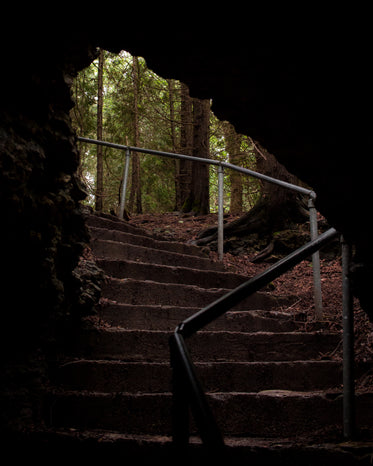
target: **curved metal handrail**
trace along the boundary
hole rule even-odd
[[[78,137],[77,139],[82,142],[105,146],[126,151],[142,153],[164,157],[175,158],[213,165],[231,169],[263,180],[298,192],[316,198],[314,191],[300,186],[274,178],[252,170],[237,166],[233,164],[217,160],[197,157],[181,154],[137,147],[112,143],[105,141],[90,139],[91,138]]]

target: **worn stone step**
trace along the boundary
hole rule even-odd
[[[67,429],[41,430],[33,429],[32,432],[20,433],[4,441],[3,452],[4,457],[12,458],[14,464],[29,463],[48,464],[58,451],[58,458],[61,464],[70,464],[72,457],[75,462],[83,464],[114,464],[121,462],[131,466],[191,466],[207,466],[211,464],[228,464],[232,466],[254,465],[259,466],[322,466],[327,465],[350,466],[371,466],[371,459],[373,448],[373,441],[364,439],[348,442],[344,441],[339,431],[327,437],[323,432],[315,436],[298,437],[294,440],[284,436],[276,438],[225,436],[224,460],[222,462],[222,451],[218,453],[218,458],[212,458],[212,451],[207,453],[198,436],[191,436],[189,446],[181,451],[175,448],[170,435],[132,435],[116,431]]]
[[[342,383],[342,363],[338,361],[295,361],[271,362],[196,362],[195,367],[205,390],[209,392],[256,392],[272,389],[303,391],[328,389],[336,387]],[[99,360],[75,360],[62,365],[59,370],[56,383],[65,389],[72,390],[87,390],[108,393],[120,392],[135,393],[159,393],[171,391],[172,370],[169,363],[130,362]]]
[[[187,343],[191,354],[194,361],[288,361],[326,358],[336,347],[340,342],[340,334],[330,334],[322,332],[316,332],[300,333],[296,332],[282,333],[261,332],[253,333],[218,331],[201,331],[189,338]],[[171,332],[161,331],[129,330],[114,328],[85,330],[80,337],[81,351],[82,357],[87,357],[91,359],[116,359],[128,361],[159,361],[163,362],[169,360],[169,339]]]
[[[182,254],[206,258],[206,254],[202,252],[202,249],[196,246],[174,241],[163,241],[155,239],[149,236],[145,236],[144,232],[140,231],[136,232],[125,232],[119,230],[95,227],[91,226],[90,228],[91,240],[108,240],[137,245],[140,246],[163,250],[170,252],[176,252]]]
[[[108,240],[94,239],[90,243],[94,255],[98,258],[103,258],[120,259],[165,265],[178,266],[196,268],[203,270],[217,270],[224,271],[224,265],[219,262],[215,262],[207,258],[194,256],[168,251],[131,244]]]
[[[160,305],[188,307],[196,307],[201,308],[213,302],[230,291],[229,289],[220,288],[212,289],[207,289],[192,285],[188,285],[168,283],[160,283],[148,280],[144,281],[140,280],[108,278],[102,286],[102,295],[106,298],[110,300],[122,303],[138,305]],[[235,310],[263,309],[270,309],[288,302],[286,298],[276,297],[268,293],[262,292],[258,292],[253,294],[234,307]]]
[[[109,276],[120,279],[129,278],[139,280],[150,280],[163,283],[172,283],[196,285],[202,288],[234,288],[245,282],[249,278],[236,274],[227,272],[202,270],[180,266],[175,266],[154,264],[135,261],[107,259],[96,259],[97,265],[106,272]]]
[[[269,390],[251,394],[241,393],[228,394],[222,393],[210,394],[208,398],[218,424],[226,435],[281,437],[284,432],[292,436],[299,436],[311,434],[322,429],[329,432],[342,431],[343,421],[343,401],[341,392],[319,392],[315,391],[305,392],[282,390]],[[371,422],[371,415],[373,407],[373,394],[363,394],[356,397],[357,418],[360,426],[369,426]]]
[[[270,390],[257,393],[209,393],[207,397],[218,424],[224,435],[249,436],[282,437],[285,432],[287,436],[309,435],[321,428],[325,431],[342,430],[342,397],[340,393],[308,392]],[[152,394],[144,394],[81,392],[74,392],[55,393],[51,401],[50,419],[54,427],[114,430],[130,434],[146,434],[171,435],[172,393]],[[360,426],[370,426],[373,406],[373,394],[361,394],[356,397],[357,418]]]
[[[167,330],[174,330],[178,324],[195,313],[200,310],[200,308],[154,305],[136,305],[107,302],[103,300],[99,307],[98,313],[99,317],[104,323],[114,327],[120,327],[128,329]],[[205,329],[212,330],[225,330],[245,332],[267,331],[270,332],[289,332],[298,329],[294,314],[272,310],[249,310],[247,311],[229,311],[208,325]]]
[[[95,213],[90,214],[85,214],[85,221],[88,227],[98,228],[102,228],[113,231],[114,230],[121,232],[127,233],[131,233],[135,235],[146,236],[150,238],[154,236],[149,234],[146,230],[140,228],[140,227],[133,225],[127,221],[118,218],[109,214]]]

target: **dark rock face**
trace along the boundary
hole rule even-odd
[[[8,58],[9,72],[2,74],[2,96],[0,114],[0,196],[3,222],[0,234],[2,273],[1,287],[3,336],[1,340],[2,366],[2,403],[1,425],[15,429],[23,425],[40,421],[42,398],[42,386],[47,383],[48,366],[52,364],[59,350],[60,338],[86,304],[81,289],[86,280],[86,273],[80,273],[78,261],[89,238],[78,202],[85,197],[76,172],[80,161],[69,119],[69,111],[72,106],[69,87],[74,66],[71,59],[67,60],[60,49],[55,59],[41,50],[34,55],[21,60],[16,54]]]
[[[339,35],[330,42],[316,41],[314,33],[288,41],[268,33],[259,40],[249,40],[244,36],[229,40],[203,42],[195,30],[192,40],[184,41],[182,28],[172,31],[173,37],[156,35],[152,29],[141,30],[141,34],[121,33],[73,33],[82,30],[82,25],[70,26],[68,37],[52,27],[38,36],[35,23],[24,37],[22,47],[9,46],[2,57],[7,69],[1,74],[0,143],[0,200],[3,222],[0,235],[2,266],[6,273],[2,281],[3,327],[9,337],[2,341],[9,355],[2,372],[6,375],[5,392],[15,398],[11,412],[4,410],[3,424],[16,429],[28,422],[37,422],[41,397],[39,388],[47,374],[47,349],[71,315],[80,314],[81,288],[79,273],[74,272],[88,238],[79,203],[84,194],[76,175],[79,159],[68,115],[73,102],[70,97],[71,78],[93,60],[97,45],[114,51],[124,50],[144,56],[151,68],[162,76],[182,80],[189,85],[193,96],[213,99],[215,112],[219,118],[230,120],[238,131],[256,138],[292,172],[311,185],[318,195],[318,208],[356,247],[354,271],[355,291],[368,313],[372,315],[372,300],[369,290],[371,284],[373,256],[370,244],[369,213],[366,207],[370,190],[369,172],[364,125],[359,121],[365,118],[364,75],[355,49],[345,47]],[[23,385],[29,395],[15,393],[12,387],[20,372],[24,374]]]

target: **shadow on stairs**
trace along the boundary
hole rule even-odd
[[[50,431],[37,434],[43,448],[58,448],[63,454],[73,450],[84,459],[124,459],[130,464],[206,464],[206,459],[191,420],[192,438],[187,451],[176,452],[172,446],[171,409],[172,402],[168,339],[175,326],[189,315],[249,278],[225,271],[223,265],[212,261],[195,246],[155,238],[129,223],[110,216],[88,215],[87,220],[91,234],[91,247],[97,263],[106,273],[97,325],[81,334],[79,350],[59,368],[49,407]],[[292,314],[282,311],[289,297],[279,298],[265,292],[258,292],[189,340],[192,356],[225,439],[229,464],[278,465],[320,465],[324,464],[355,465],[371,464],[373,449],[371,422],[373,415],[373,393],[356,394],[358,422],[364,436],[355,442],[345,442],[342,435],[342,362],[329,357],[340,342],[341,335],[324,330],[300,332]]]

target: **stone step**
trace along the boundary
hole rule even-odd
[[[285,361],[290,361],[326,358],[336,347],[340,342],[341,334],[330,334],[323,332],[316,332],[300,333],[296,332],[282,333],[261,332],[253,333],[218,331],[201,331],[189,338],[187,342],[193,361]],[[95,359],[112,359],[128,361],[138,361],[161,362],[169,361],[170,354],[169,347],[169,338],[172,332],[162,331],[128,330],[116,328],[106,328],[88,330],[84,331],[79,339],[81,347],[77,349],[84,358]]]
[[[151,237],[147,236],[141,231],[133,233],[116,230],[110,230],[103,228],[95,227],[91,226],[90,228],[91,240],[108,240],[131,244],[139,246],[148,247],[155,249],[158,249],[170,252],[176,252],[182,254],[206,258],[206,254],[202,252],[202,249],[196,246],[172,241],[163,241],[154,239]]]
[[[103,290],[99,313],[103,326],[82,332],[76,354],[80,358],[65,364],[60,368],[56,381],[58,389],[51,396],[49,417],[53,427],[69,431],[102,430],[122,435],[165,438],[171,434],[171,412],[172,406],[169,338],[178,323],[247,280],[225,271],[223,264],[211,261],[197,247],[164,240],[126,222],[108,215],[88,215],[87,219],[92,239],[92,249],[99,265],[108,275]],[[310,437],[314,432],[322,430],[335,434],[336,430],[342,431],[342,400],[337,388],[342,382],[341,363],[330,359],[330,354],[340,343],[341,335],[324,332],[298,332],[294,316],[277,310],[293,303],[291,298],[272,297],[269,293],[258,292],[186,341],[210,403],[225,437]],[[369,425],[373,402],[372,395],[359,394],[357,401],[359,426]],[[192,421],[192,433],[196,432]]]
[[[101,320],[107,324],[114,327],[120,327],[128,329],[166,330],[173,331],[179,323],[200,310],[199,308],[153,305],[136,305],[105,302],[100,303],[98,314]],[[296,330],[298,328],[293,314],[272,310],[261,311],[255,310],[247,311],[230,311],[209,324],[206,328],[208,330],[226,330],[244,332],[255,332],[259,331],[278,332],[288,332]]]
[[[6,438],[3,447],[3,455],[12,459],[15,464],[27,463],[50,464],[50,459],[58,453],[59,464],[70,464],[73,457],[75,463],[88,464],[115,464],[119,461],[131,466],[190,466],[207,466],[211,464],[228,464],[232,466],[254,465],[259,466],[322,466],[327,465],[350,466],[371,466],[371,457],[373,449],[373,441],[364,439],[351,442],[344,442],[339,429],[327,438],[324,433],[312,436],[298,437],[293,441],[285,436],[276,438],[250,437],[225,437],[224,460],[222,462],[222,451],[218,453],[218,458],[212,458],[212,452],[207,453],[200,441],[199,437],[191,436],[189,446],[181,452],[173,446],[171,436],[159,435],[132,435],[116,431],[67,429],[41,430],[32,429],[32,432],[18,434],[13,438]]]
[[[223,435],[248,436],[282,437],[284,433],[288,436],[310,435],[321,428],[325,431],[342,430],[342,394],[334,392],[326,393],[313,391],[301,392],[282,390],[270,390],[257,393],[208,393],[207,398]],[[172,393],[149,394],[141,393],[136,394],[120,393],[84,392],[71,391],[67,392],[55,393],[50,402],[50,419],[53,426],[74,429],[98,429],[113,430],[128,434],[171,435]],[[356,409],[359,426],[370,426],[371,420],[370,414],[373,408],[373,394],[358,394],[356,398]],[[196,430],[192,426],[192,432]]]
[[[208,392],[257,392],[270,389],[302,391],[330,389],[342,384],[342,363],[338,361],[285,361],[280,362],[199,362],[195,364],[196,370],[204,388]],[[56,383],[62,388],[69,390],[84,390],[107,393],[123,392],[132,393],[162,393],[171,391],[172,370],[169,363],[130,362],[99,360],[75,360],[67,363],[60,367]]]
[[[202,308],[216,300],[230,291],[229,289],[220,288],[212,289],[207,289],[192,285],[188,285],[168,283],[160,283],[148,280],[147,281],[128,279],[122,279],[108,278],[102,286],[102,295],[107,299],[121,303],[137,305],[158,305]],[[286,303],[287,298],[275,297],[268,293],[262,292],[258,292],[253,294],[234,307],[235,310],[263,309],[267,310]]]
[[[150,241],[154,237],[143,229],[140,228],[132,224],[125,220],[122,220],[117,217],[108,214],[96,213],[91,214],[85,214],[85,220],[88,227],[99,228],[103,228],[111,231],[115,230],[120,232],[129,233],[136,235],[149,237]]]
[[[174,283],[196,285],[202,288],[234,288],[245,282],[249,278],[236,274],[227,272],[202,270],[178,266],[163,265],[147,263],[137,261],[106,259],[96,259],[97,265],[107,273],[111,277],[120,279],[129,278],[139,280],[151,280],[164,283]]]
[[[223,264],[219,262],[215,262],[205,257],[200,257],[152,248],[114,241],[109,240],[93,239],[90,244],[94,255],[98,258],[107,258],[119,260],[126,260],[157,264],[162,265],[179,266],[183,267],[196,268],[203,270],[211,270],[224,271],[225,269]]]

